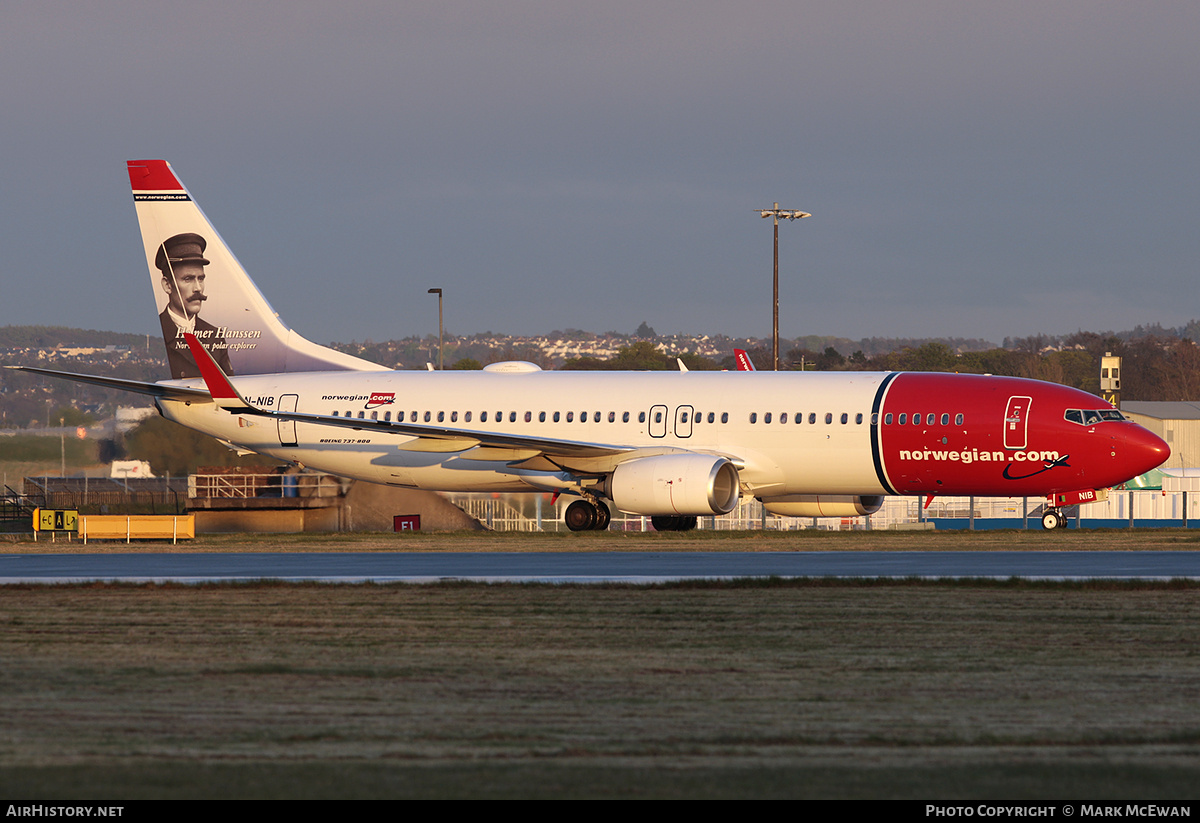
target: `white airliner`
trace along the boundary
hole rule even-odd
[[[564,512],[571,530],[606,529],[612,509],[649,516],[660,531],[694,528],[697,516],[728,513],[743,495],[755,497],[772,513],[795,516],[855,516],[875,512],[886,495],[1054,496],[1057,501],[1081,499],[1159,466],[1170,456],[1167,444],[1095,396],[1069,387],[1016,378],[933,373],[787,372],[547,372],[528,362],[497,363],[479,371],[396,371],[311,343],[282,323],[164,160],[128,162],[143,244],[173,378],[154,384],[29,368],[25,370],[149,394],[164,416],[234,447],[363,481],[440,491],[551,492],[579,497]],[[1063,522],[1052,501],[1042,524],[1052,529]]]

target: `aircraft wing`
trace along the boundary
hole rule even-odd
[[[211,400],[211,395],[207,389],[194,388],[158,383],[150,383],[125,379],[73,373],[27,366],[6,366],[5,368],[17,370],[110,388],[119,389],[171,400],[198,402]]]
[[[557,463],[556,458],[605,458],[645,451],[639,447],[553,439],[504,433],[407,423],[400,421],[386,421],[264,409],[251,404],[240,394],[202,344],[192,334],[185,334],[203,378],[210,391],[205,395],[232,413],[266,417],[362,431],[408,435],[422,439],[407,447],[411,450],[438,452],[463,451],[479,447],[504,450],[511,453],[504,456],[480,456],[475,459],[528,459],[542,456]]]
[[[363,431],[412,436],[419,438],[399,446],[402,450],[425,452],[461,452],[462,459],[506,462],[526,468],[544,470],[566,470],[589,474],[610,472],[620,463],[637,458],[671,454],[696,453],[691,450],[666,446],[652,447],[565,440],[417,424],[269,410],[248,406],[242,407],[229,407],[230,412]],[[740,468],[745,464],[738,456],[721,453]]]
[[[228,407],[231,412],[351,429],[351,430],[410,435],[453,443],[460,449],[480,445],[519,449],[530,449],[549,454],[588,456],[610,455],[632,450],[636,447],[551,439],[483,431],[389,421],[363,419],[271,410],[247,405],[243,407]]]

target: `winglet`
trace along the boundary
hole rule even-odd
[[[212,398],[220,407],[232,410],[247,411],[253,410],[236,389],[205,347],[199,341],[194,334],[185,332],[183,335],[190,349],[207,388]]]

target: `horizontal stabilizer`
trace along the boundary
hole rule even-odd
[[[192,402],[207,402],[212,398],[206,389],[195,388],[159,383],[150,383],[125,379],[82,374],[25,366],[7,366],[6,368],[62,379],[110,388],[134,392],[159,398]]]

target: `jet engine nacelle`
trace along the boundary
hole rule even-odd
[[[678,515],[691,516],[725,514],[736,506],[740,494],[737,470],[728,459],[711,455],[693,454],[670,454],[636,459],[620,463],[609,477],[606,490],[616,507],[623,512],[642,515]]]
[[[769,513],[784,516],[823,517],[848,517],[869,515],[879,510],[883,503],[884,497],[880,495],[814,495],[794,494],[762,499],[763,506]]]

